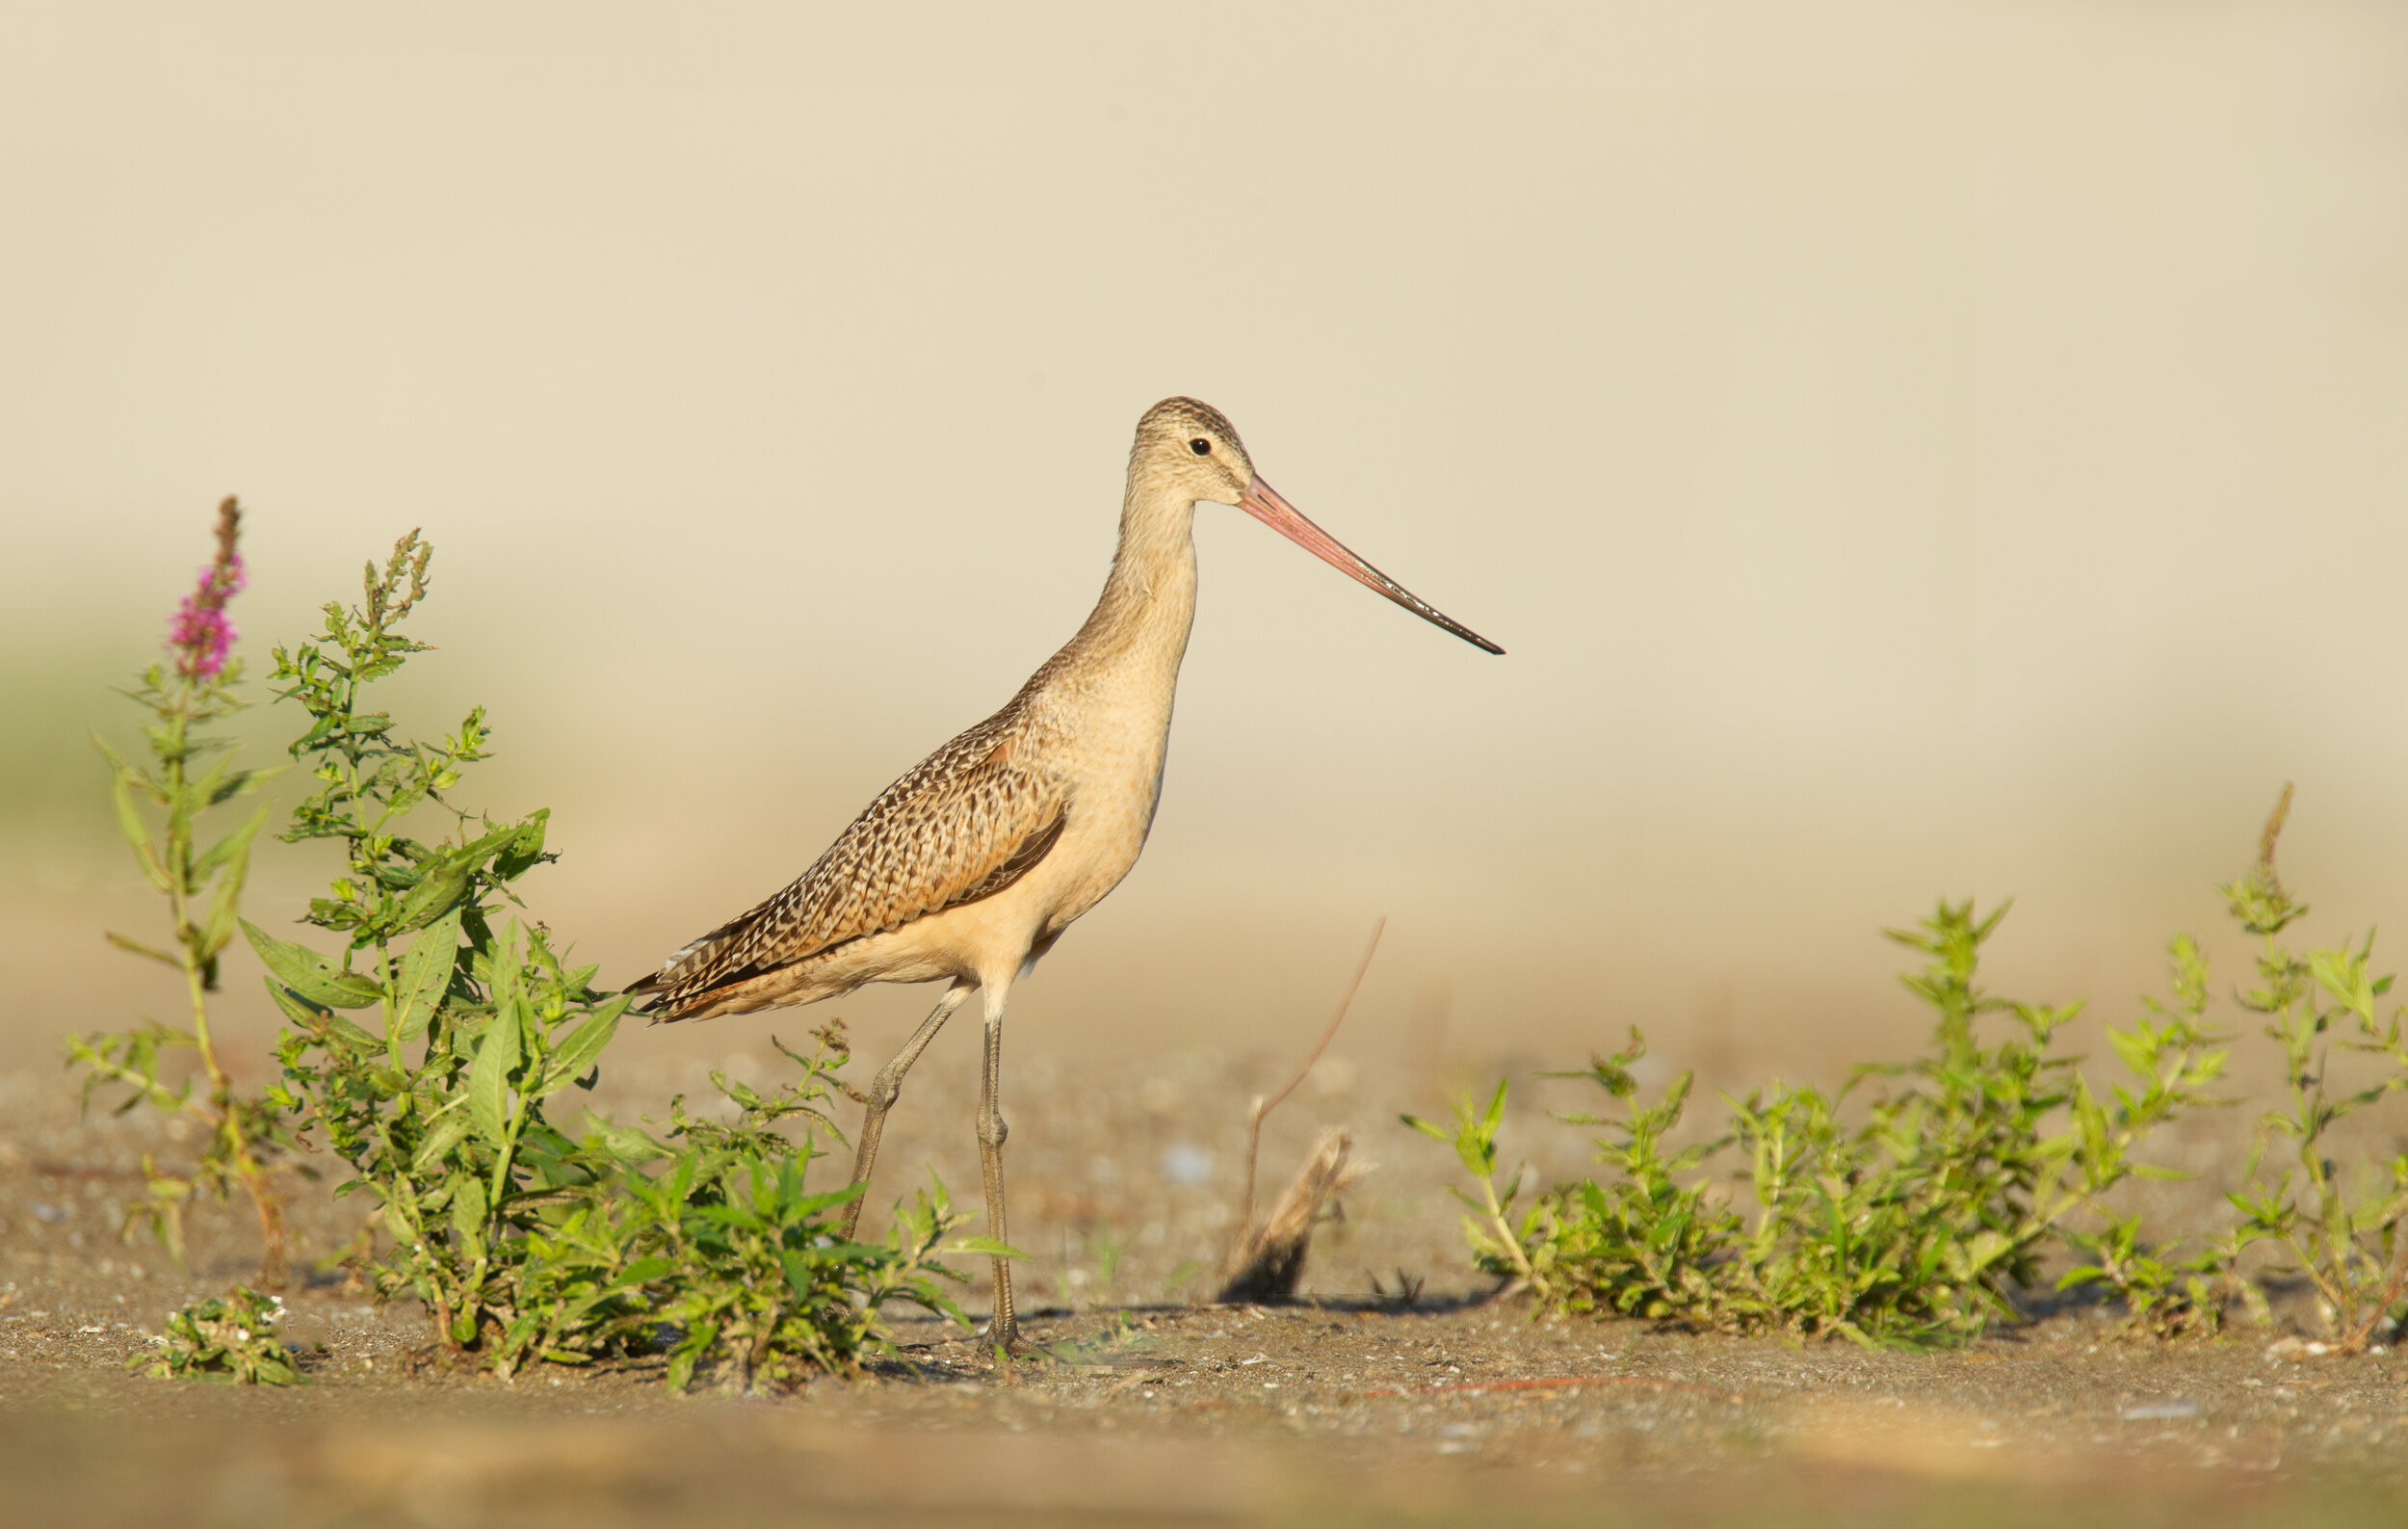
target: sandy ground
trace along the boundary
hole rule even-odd
[[[1016,1071],[1010,1173],[1034,1334],[1076,1356],[999,1383],[972,1336],[929,1320],[901,1324],[902,1351],[861,1383],[824,1382],[775,1399],[666,1395],[645,1368],[600,1374],[539,1370],[508,1384],[426,1363],[422,1314],[406,1305],[380,1312],[331,1279],[291,1293],[290,1339],[326,1345],[309,1388],[276,1393],[150,1382],[124,1373],[168,1308],[243,1278],[256,1251],[237,1214],[199,1212],[189,1271],[114,1232],[144,1150],[174,1159],[175,1132],[144,1116],[81,1119],[59,1074],[0,1074],[0,1462],[15,1523],[388,1524],[953,1523],[1154,1522],[2394,1523],[2408,1516],[2408,1358],[2315,1357],[2263,1330],[2174,1346],[2115,1340],[2100,1313],[2070,1305],[1964,1352],[1916,1356],[1689,1335],[1628,1322],[1540,1322],[1469,1275],[1453,1226],[1450,1155],[1393,1123],[1400,1105],[1425,1107],[1431,1080],[1328,1063],[1265,1132],[1266,1196],[1323,1122],[1349,1123],[1378,1169],[1317,1246],[1304,1303],[1277,1308],[1199,1305],[1241,1197],[1246,1100],[1283,1080],[1281,1064],[1191,1054],[1137,1064],[1032,1057]],[[876,1198],[889,1200],[929,1163],[954,1185],[975,1186],[967,1068],[928,1068],[897,1111]],[[1575,1170],[1584,1142],[1533,1110],[1580,1100],[1565,1084],[1532,1086],[1509,1140],[1545,1150],[1544,1173]],[[620,1074],[596,1101],[634,1117],[701,1078]],[[312,1192],[297,1212],[306,1252],[337,1247],[360,1214]]]

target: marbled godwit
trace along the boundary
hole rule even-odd
[[[1235,504],[1379,593],[1492,654],[1504,650],[1427,605],[1323,533],[1256,476],[1236,432],[1217,410],[1189,398],[1160,402],[1140,419],[1132,450],[1117,550],[1100,600],[1081,629],[1001,710],[952,741],[881,793],[809,869],[782,892],[682,948],[629,990],[655,995],[646,1010],[664,1020],[701,1018],[827,999],[872,982],[950,982],[933,1011],[871,1085],[852,1177],[864,1190],[847,1211],[846,1235],[857,1223],[887,1112],[908,1069],[972,991],[983,993],[985,1052],[978,1133],[991,1235],[1007,1241],[1002,1152],[1008,1131],[997,1099],[1003,1019],[1008,989],[1136,863],[1156,809],[1178,671],[1189,637],[1197,589],[1192,516],[1199,502]],[[1018,1337],[1007,1260],[995,1258],[993,1339],[1007,1355]]]

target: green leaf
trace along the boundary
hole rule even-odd
[[[103,936],[108,942],[131,953],[156,961],[179,970],[183,967],[183,961],[176,956],[113,932],[107,932]]]
[[[452,1176],[451,1217],[454,1229],[464,1237],[480,1237],[487,1215],[488,1203],[484,1184],[476,1173],[462,1173]]]
[[[667,1154],[668,1149],[639,1128],[619,1125],[599,1116],[589,1113],[586,1122],[588,1139],[613,1157],[624,1163],[634,1164],[650,1162]]]
[[[551,1056],[538,1094],[546,1096],[589,1068],[612,1038],[631,999],[622,993],[609,1002],[563,1041]]]
[[[413,1172],[426,1173],[459,1146],[476,1126],[465,1114],[454,1114],[439,1120],[423,1143],[412,1160]]]
[[[384,1049],[382,1041],[356,1024],[329,1012],[324,1019],[329,1038],[356,1051],[374,1051]]]
[[[213,805],[256,791],[284,774],[291,766],[282,764],[261,769],[236,772],[215,785],[208,799],[208,804]]]
[[[517,1005],[507,1003],[500,1005],[481,1042],[471,1067],[468,1087],[468,1108],[477,1131],[498,1150],[508,1149],[508,1077],[519,1063],[521,1051]]]
[[[381,988],[367,976],[338,969],[307,948],[272,937],[246,919],[239,926],[271,972],[304,1001],[329,1009],[362,1008],[379,1002],[382,995]]]
[[[271,976],[262,980],[272,998],[288,1018],[306,1031],[313,1032],[332,1017],[330,1012],[322,1006],[310,1005],[279,984]]]
[[[779,1257],[786,1283],[796,1298],[808,1302],[813,1296],[815,1281],[813,1276],[815,1268],[825,1260],[813,1254],[835,1250],[790,1250],[781,1251]]]
[[[497,1013],[512,1004],[520,993],[523,976],[519,943],[519,925],[513,920],[506,926],[503,938],[498,948],[486,943],[481,953],[484,957],[479,973],[488,983],[488,1000]]]
[[[263,978],[264,985],[277,1006],[297,1026],[313,1035],[323,1030],[328,1040],[357,1050],[382,1049],[382,1041],[353,1022],[322,1007],[307,1004],[289,989],[280,986],[272,978]]]
[[[1486,1112],[1482,1124],[1487,1133],[1493,1135],[1501,1123],[1507,1094],[1507,1080],[1501,1078],[1498,1087]]]
[[[143,821],[130,790],[127,773],[119,772],[113,784],[113,796],[121,830],[137,857],[144,875],[159,892],[168,892],[173,890],[173,884],[163,863],[149,830]]]
[[[210,986],[215,987],[215,959],[230,941],[237,923],[240,899],[248,879],[249,863],[256,832],[264,823],[269,809],[265,804],[246,826],[212,849],[211,855],[227,850],[223,872],[213,896],[208,920],[202,935],[200,953],[202,960],[210,963]]]
[[[795,1219],[806,1219],[819,1213],[850,1202],[860,1196],[866,1186],[855,1184],[816,1195],[798,1198],[801,1185],[800,1164],[790,1158],[780,1162],[776,1185],[786,1202],[783,1206],[784,1213]]]
[[[717,1339],[719,1324],[711,1323],[698,1327],[674,1355],[664,1374],[664,1384],[672,1394],[684,1391],[690,1383],[694,1366],[703,1352]]]
[[[214,763],[196,778],[189,780],[188,791],[195,811],[215,804],[225,794],[231,794],[230,790],[224,790],[229,775],[233,773],[235,753],[229,750],[220,754]]]
[[[495,857],[494,872],[503,881],[513,881],[541,859],[548,822],[549,808],[538,810],[510,830],[506,848]]]
[[[195,881],[204,880],[217,869],[247,854],[254,837],[267,821],[274,807],[273,802],[263,804],[244,824],[210,847],[194,864]]]
[[[397,930],[403,932],[429,926],[454,909],[470,879],[471,867],[459,852],[446,857],[439,863],[429,868],[397,911]]]
[[[398,966],[395,987],[394,1011],[397,1016],[396,1041],[410,1041],[423,1035],[443,1000],[456,968],[460,927],[459,912],[456,909],[421,930]]]
[[[165,798],[138,768],[117,750],[95,729],[88,729],[88,736],[113,770],[142,786],[145,794],[160,804],[165,805]]]
[[[2111,1043],[2129,1069],[2136,1074],[2149,1075],[2157,1049],[2150,1037],[2142,1033],[2110,1028],[2106,1031]]]

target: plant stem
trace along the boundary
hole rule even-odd
[[[1384,932],[1387,914],[1378,915],[1360,962],[1325,1030],[1292,1080],[1274,1095],[1257,1100],[1252,1110],[1246,1166],[1244,1200],[1238,1232],[1225,1262],[1233,1272],[1243,1261],[1253,1239],[1253,1220],[1260,1138],[1264,1119],[1301,1084],[1338,1031],[1369,968]]]
[[[2408,1287],[2408,1236],[2403,1236],[2397,1252],[2393,1259],[2387,1281],[2371,1311],[2347,1335],[2345,1341],[2351,1350],[2363,1349],[2371,1339],[2373,1332]]]
[[[271,1290],[284,1287],[289,1278],[289,1259],[280,1195],[274,1189],[249,1139],[227,1074],[215,1048],[209,1025],[207,931],[194,924],[190,908],[195,886],[192,814],[185,809],[188,789],[189,720],[196,681],[187,676],[179,684],[168,718],[167,736],[160,751],[170,805],[167,829],[170,894],[181,966],[186,977],[196,1045],[210,1082],[211,1124],[225,1142],[233,1167],[254,1207],[263,1239],[260,1283]]]

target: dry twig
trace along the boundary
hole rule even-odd
[[[1220,1302],[1264,1303],[1288,1299],[1296,1293],[1310,1245],[1312,1229],[1324,1207],[1368,1173],[1374,1164],[1349,1164],[1350,1133],[1343,1126],[1324,1130],[1294,1181],[1275,1202],[1261,1231],[1244,1243],[1244,1255],[1219,1293]]]
[[[1226,1276],[1221,1300],[1262,1300],[1292,1294],[1301,1268],[1313,1220],[1325,1202],[1370,1172],[1370,1165],[1347,1165],[1351,1137],[1342,1128],[1326,1131],[1259,1233],[1253,1225],[1261,1130],[1266,1118],[1298,1087],[1326,1049],[1343,1021],[1374,958],[1385,927],[1385,914],[1377,919],[1362,958],[1329,1023],[1295,1076],[1273,1095],[1257,1098],[1252,1106],[1243,1215],[1223,1266]]]

